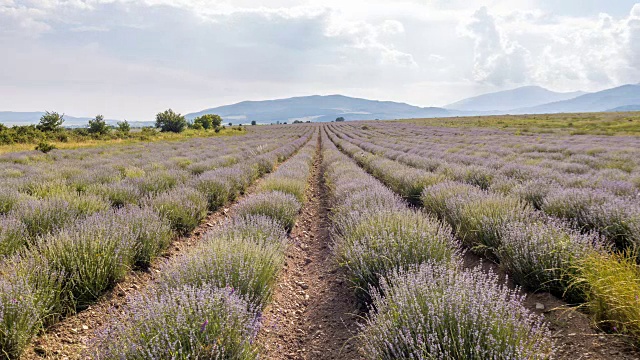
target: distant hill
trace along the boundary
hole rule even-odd
[[[455,110],[471,112],[501,112],[519,108],[527,108],[554,102],[572,99],[585,94],[584,92],[574,92],[564,93],[554,92],[538,86],[527,86],[509,90],[491,93],[465,99],[446,106],[444,108]]]
[[[609,112],[625,112],[636,111],[640,111],[640,105],[626,105],[628,106],[623,106],[608,110],[606,111]]]
[[[42,116],[46,112],[20,112],[0,111],[0,123],[4,124],[8,126],[37,124]],[[68,127],[84,127],[88,125],[88,121],[92,118],[82,117],[75,117],[67,115],[64,115],[64,121],[63,126]],[[134,121],[129,121],[130,125],[133,127],[154,126],[154,122]],[[110,125],[116,125],[119,120],[107,119],[106,122]]]
[[[347,120],[369,120],[378,119],[382,120],[408,118],[419,118],[452,116],[452,112],[445,109],[430,107],[424,108],[397,102],[369,100],[338,95],[321,96],[315,95],[313,96],[296,97],[284,99],[260,101],[246,101],[235,104],[208,109],[185,115],[190,120],[201,115],[211,113],[220,115],[225,121],[237,124],[242,123],[246,124],[253,120],[259,123],[290,122],[295,120],[321,122],[333,121],[338,117],[343,117]]]
[[[525,114],[526,113],[564,113],[587,112],[602,112],[617,108],[636,104],[640,104],[640,85],[626,85],[598,92],[586,94],[570,100],[555,102],[533,107],[517,109],[515,113]]]

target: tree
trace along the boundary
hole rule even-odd
[[[207,130],[211,129],[215,129],[215,128],[220,126],[222,122],[222,118],[218,115],[214,114],[206,114],[195,118],[193,122],[194,126],[195,124],[199,124],[203,127],[202,128]]]
[[[61,115],[56,112],[47,112],[40,118],[40,121],[36,128],[41,131],[46,132],[54,132],[60,130],[62,125],[64,121],[64,115],[65,114]]]
[[[252,127],[253,126],[257,125],[256,121],[254,120],[252,121],[251,122]]]
[[[230,122],[229,121],[228,126],[231,126],[229,127],[233,126],[232,122]]]
[[[334,121],[339,122],[344,122],[345,120],[345,118],[343,117],[339,117]]]
[[[94,118],[95,119],[89,120],[89,127],[88,129],[89,133],[103,135],[108,133],[110,129],[109,128],[104,119],[103,115],[98,115]]]
[[[129,123],[127,122],[129,121],[124,120],[123,122],[119,122],[117,123],[118,129],[118,131],[122,133],[127,134],[129,133],[131,128]]]
[[[187,122],[181,114],[176,113],[171,109],[169,109],[156,115],[156,122],[155,127],[160,129],[163,132],[173,132],[178,133],[183,131],[187,126]]]

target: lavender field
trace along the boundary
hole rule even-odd
[[[0,358],[157,359],[638,359],[640,342],[640,141],[637,137],[518,133],[482,128],[440,128],[400,122],[372,121],[251,127],[244,135],[72,150],[55,150],[47,154],[28,152],[0,155]]]

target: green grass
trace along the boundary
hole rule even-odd
[[[517,135],[523,135],[529,133],[556,133],[574,135],[640,135],[640,112],[618,112],[614,113],[592,113],[558,114],[518,115],[484,116],[443,118],[423,119],[408,119],[403,121],[426,126],[449,127],[462,127],[471,128],[475,127],[486,128],[495,128],[512,131]]]
[[[587,289],[587,304],[599,325],[608,330],[630,336],[636,344],[640,344],[640,268],[636,263],[634,254],[609,254],[595,252],[581,263],[579,267],[580,272]]]
[[[129,145],[144,142],[173,141],[181,141],[186,139],[202,137],[213,137],[242,135],[246,134],[246,130],[239,131],[235,128],[228,128],[223,129],[218,133],[211,131],[188,129],[180,133],[160,132],[150,137],[136,136],[137,132],[134,130],[131,131],[131,138],[125,139],[120,138],[110,139],[85,139],[75,140],[71,139],[65,142],[61,141],[48,141],[58,149],[74,149],[118,145]],[[36,143],[14,143],[7,145],[0,145],[0,155],[8,153],[35,150]]]

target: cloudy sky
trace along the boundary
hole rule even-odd
[[[155,113],[170,107],[185,113],[244,100],[256,100],[315,94],[339,94],[376,99],[401,101],[422,106],[441,106],[468,96],[526,85],[540,85],[557,91],[594,90],[640,81],[640,0],[498,0],[490,1],[456,0],[389,1],[375,0],[272,0],[268,1],[142,0],[0,0],[0,111],[54,110],[77,116],[91,116],[101,112],[108,118],[150,120]]]

